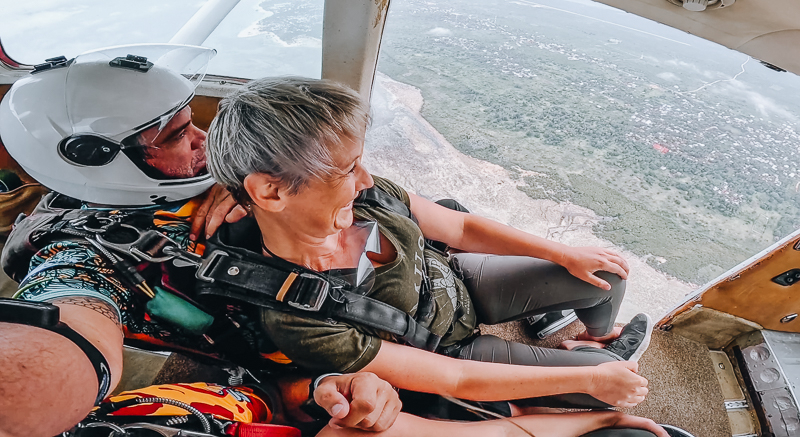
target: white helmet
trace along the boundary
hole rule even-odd
[[[181,179],[159,179],[146,169],[144,164],[119,151],[129,147],[127,139],[133,138],[144,130],[156,127],[160,131],[176,113],[187,105],[204,75],[209,60],[216,54],[215,50],[196,46],[147,44],[132,46],[121,46],[87,52],[69,61],[62,57],[47,60],[45,64],[38,65],[31,74],[15,82],[0,104],[0,138],[11,155],[27,173],[49,188],[80,200],[110,205],[146,205],[190,198],[205,191],[214,183],[209,174]]]

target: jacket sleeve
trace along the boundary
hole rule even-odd
[[[323,372],[335,372],[346,373],[359,371],[377,356],[381,343],[381,339],[373,335],[366,334],[347,324],[308,318],[265,308],[262,312],[262,323],[266,333],[284,355],[297,365],[305,369]]]

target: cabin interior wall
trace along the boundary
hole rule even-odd
[[[676,316],[668,326],[671,332],[705,345],[710,349],[721,349],[725,347],[741,335],[761,329],[759,325],[747,320],[723,312],[697,305],[693,308]]]
[[[784,317],[800,313],[800,287],[797,282],[787,286],[781,285],[773,281],[774,278],[790,270],[800,268],[800,236],[797,236],[744,270],[711,288],[701,295],[699,303],[705,307],[728,313],[734,316],[754,322],[766,329],[785,332],[800,332],[800,318],[788,321]]]
[[[217,112],[219,103],[221,98],[217,97],[198,95],[196,95],[189,104],[192,110],[192,116],[193,124],[204,131],[207,131],[213,119]]]

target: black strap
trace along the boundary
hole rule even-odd
[[[60,323],[50,330],[63,336],[70,340],[82,350],[91,363],[95,371],[98,381],[98,393],[95,401],[95,405],[99,405],[109,392],[110,390],[111,377],[108,363],[100,351],[96,348],[87,340],[63,322],[58,322]]]
[[[237,299],[254,305],[320,317],[352,322],[391,333],[411,346],[433,351],[438,345],[440,338],[421,325],[405,312],[373,298],[347,291],[345,282],[326,277],[310,270],[304,270],[293,264],[277,259],[265,257],[240,249],[230,247],[225,250],[214,250],[198,272],[198,278],[208,283],[198,285],[198,295],[207,297],[211,296]]]
[[[389,194],[376,185],[368,189],[363,190],[354,203],[358,206],[379,207],[408,218],[418,223],[416,218],[408,207],[400,200]]]
[[[98,380],[98,393],[94,404],[98,406],[110,390],[111,375],[108,363],[100,351],[81,335],[59,320],[60,316],[60,307],[44,302],[25,301],[16,299],[0,298],[0,321],[9,323],[22,324],[48,330],[63,336],[71,341],[82,350],[92,364]]]

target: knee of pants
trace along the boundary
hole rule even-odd
[[[459,353],[458,358],[463,359],[477,361],[495,362],[499,363],[510,364],[511,360],[508,354],[497,354],[496,351],[508,351],[508,343],[507,341],[493,335],[480,335],[471,342],[467,346],[463,347]]]
[[[595,275],[609,283],[612,286],[610,291],[614,299],[618,298],[620,299],[624,296],[626,287],[626,281],[616,274],[605,271],[599,271],[594,273]]]

